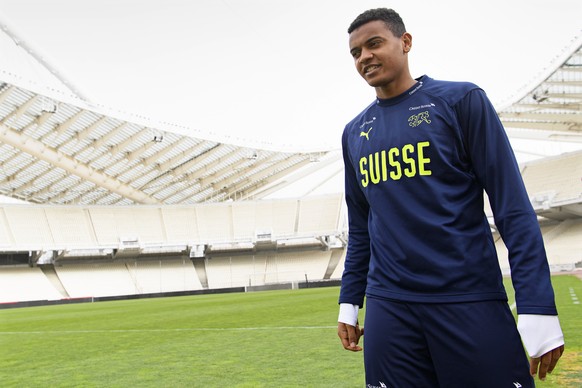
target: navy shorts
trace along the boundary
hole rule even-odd
[[[368,388],[379,387],[397,388],[402,387],[443,387],[447,388],[460,387],[506,388],[534,387],[534,381],[529,372],[529,363],[518,332],[514,318],[506,302],[496,301],[438,304],[404,303],[368,297],[366,302],[364,348],[366,383]]]

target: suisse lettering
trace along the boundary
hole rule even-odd
[[[363,187],[367,187],[370,183],[375,184],[386,181],[389,179],[396,181],[400,180],[404,176],[408,178],[412,178],[416,176],[430,176],[433,172],[429,169],[430,159],[425,156],[426,151],[430,146],[430,141],[424,141],[416,144],[406,144],[400,148],[395,147],[370,154],[360,158],[359,165],[361,177],[361,183]]]

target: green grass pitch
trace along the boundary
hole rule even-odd
[[[0,310],[0,379],[3,387],[270,387],[364,387],[362,353],[351,353],[342,349],[336,334],[338,287],[328,288],[234,294],[227,294],[106,302]],[[576,297],[582,298],[582,281],[574,276],[554,276],[553,280],[562,325],[567,341],[566,351],[556,371],[544,382],[538,382],[538,387],[582,387],[582,306],[574,303]],[[508,286],[511,304],[512,289]]]

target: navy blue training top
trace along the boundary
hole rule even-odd
[[[349,222],[349,237],[339,302],[363,306],[364,295],[400,301],[445,303],[490,300],[507,300],[491,230],[484,211],[484,189],[488,194],[496,225],[507,247],[519,314],[557,315],[546,255],[537,219],[529,200],[513,152],[498,116],[483,90],[471,83],[438,81],[423,75],[413,87],[395,98],[377,99],[347,125],[341,137],[345,167],[345,191]]]

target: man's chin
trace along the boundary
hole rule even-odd
[[[385,84],[386,83],[382,82],[375,80],[377,81],[367,81],[368,85],[374,88],[376,88],[384,86]]]
[[[368,84],[368,85],[375,88],[383,86],[386,82],[383,80],[376,77],[370,78],[366,78],[364,75],[364,79]]]
[[[373,77],[375,78],[365,79],[369,86],[370,86],[376,89],[381,89],[389,87],[395,80],[391,78],[385,77]]]

